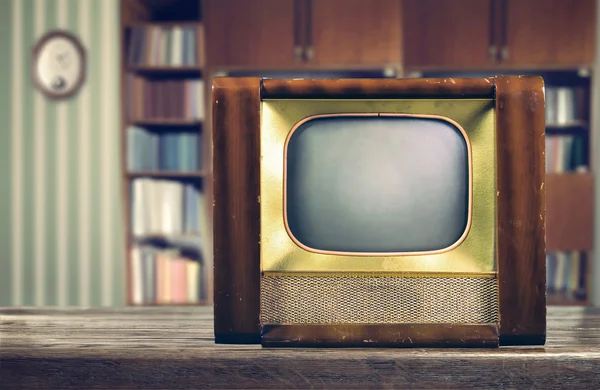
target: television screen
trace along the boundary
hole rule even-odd
[[[288,229],[296,242],[310,250],[359,253],[437,251],[451,246],[460,240],[468,225],[469,170],[468,147],[464,134],[455,125],[443,119],[397,116],[322,116],[303,122],[293,130],[286,145],[285,216]]]

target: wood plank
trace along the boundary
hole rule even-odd
[[[437,67],[459,69],[476,69],[492,67],[496,64],[494,56],[490,56],[490,48],[493,44],[492,29],[494,25],[492,21],[492,6],[495,1],[489,0],[404,0],[403,4],[404,64],[407,68]]]
[[[549,307],[547,343],[545,347],[503,347],[496,349],[329,349],[318,348],[298,349],[266,349],[256,345],[215,345],[213,335],[213,310],[209,307],[131,307],[104,309],[68,309],[0,308],[0,333],[3,337],[0,352],[0,387],[14,389],[49,388],[77,389],[124,388],[365,388],[464,388],[468,387],[553,388],[567,380],[570,388],[592,388],[600,382],[600,308]]]
[[[592,173],[574,173],[570,174],[546,174],[547,210],[547,227],[546,238],[548,251],[572,250],[591,251],[593,246],[594,217],[594,178]]]
[[[500,345],[527,344],[543,344],[546,332],[545,225],[544,152],[545,148],[544,125],[545,118],[543,82],[542,77],[496,77],[496,133],[497,173],[497,260],[500,302]]]
[[[371,0],[311,0],[306,29],[308,30],[306,62],[310,64],[337,66],[344,69],[351,65],[370,65],[374,67],[401,63],[402,32],[401,25],[401,2],[394,0],[378,0],[376,7]]]
[[[207,173],[204,171],[130,171],[125,174],[130,178],[138,178],[142,177],[161,178],[176,178],[187,179],[202,178],[207,176]]]
[[[195,120],[172,118],[145,118],[143,119],[138,119],[128,120],[129,124],[133,125],[144,126],[187,126],[194,127],[201,126],[204,122],[201,120]]]
[[[307,347],[399,347],[418,348],[427,347],[450,348],[494,348],[499,346],[498,329],[497,324],[420,324],[416,326],[412,324],[341,324],[337,325],[299,324],[286,324],[282,325],[262,325],[262,345],[270,347],[292,347],[296,346]]]
[[[165,66],[143,65],[130,65],[126,68],[129,72],[133,72],[142,75],[152,76],[156,75],[165,76],[193,78],[199,78],[202,74],[202,67],[198,66]]]
[[[432,78],[430,79],[344,79],[330,80],[296,79],[264,79],[262,85],[262,99],[275,98],[366,98],[372,99],[381,98],[408,98],[433,97],[438,98],[459,96],[463,98],[494,98],[494,83],[492,78],[455,79],[451,78]]]
[[[505,20],[501,22],[505,30],[503,39],[507,52],[500,65],[506,64],[524,66],[535,66],[541,64],[568,65],[575,68],[594,63],[596,33],[596,0],[580,0],[576,1],[568,0],[503,0]]]
[[[207,61],[210,68],[220,68],[224,66],[241,66],[253,69],[263,69],[267,67],[287,67],[300,65],[300,58],[295,55],[295,48],[300,45],[297,34],[300,21],[296,11],[297,0],[280,0],[276,1],[268,0],[205,0],[205,20],[207,40]]]
[[[260,342],[259,313],[260,249],[260,191],[259,170],[254,168],[260,166],[260,78],[216,78],[213,84],[213,140],[214,165],[213,169],[214,249],[214,297],[216,338],[218,342]]]

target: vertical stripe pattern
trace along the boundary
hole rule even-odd
[[[67,132],[68,102],[59,102],[57,105],[57,119],[56,126],[57,134],[56,155],[57,159],[56,163],[57,169],[57,203],[56,207],[57,211],[56,229],[57,235],[57,250],[56,255],[58,270],[57,275],[58,301],[58,305],[62,307],[67,306],[67,270],[68,256],[67,252],[68,238],[67,223],[69,210],[67,196],[67,183],[69,171],[67,165],[67,154],[70,153]],[[67,29],[68,11],[68,5],[66,0],[57,0],[58,19],[57,24],[59,29]]]
[[[89,288],[90,284],[90,227],[89,223],[90,219],[90,183],[91,165],[89,160],[90,154],[90,107],[90,100],[89,81],[83,87],[79,94],[79,100],[78,125],[80,133],[79,154],[79,195],[80,201],[79,210],[79,219],[80,233],[78,253],[80,268],[79,282],[80,306],[90,306]],[[78,30],[84,47],[90,48],[90,0],[80,0],[78,4],[79,23]],[[89,79],[89,64],[86,70]]]
[[[8,204],[6,217],[0,223],[9,236],[6,255],[0,258],[0,270],[11,270],[7,283],[0,283],[0,305],[37,306],[55,305],[62,306],[119,306],[125,303],[123,277],[125,267],[122,244],[121,205],[119,102],[119,46],[118,0],[8,0],[0,6],[0,11],[9,11],[5,46],[9,68],[0,70],[9,74],[6,79],[10,85],[0,93],[0,101],[10,102],[7,112],[7,131],[0,133],[0,144],[10,145],[10,167],[4,175],[10,174],[10,190],[0,194],[0,202]],[[66,30],[80,39],[86,51],[86,81],[79,93],[68,100],[61,101],[49,100],[35,87],[31,77],[31,50],[42,35],[55,28]]]
[[[45,282],[46,270],[45,245],[46,245],[44,233],[45,233],[46,195],[46,178],[45,171],[46,141],[45,143],[46,133],[45,119],[46,113],[46,100],[40,92],[36,91],[34,95],[33,109],[34,131],[34,152],[33,156],[34,160],[34,219],[34,255],[35,259],[34,264],[35,284],[33,287],[35,291],[35,306],[45,306]],[[46,7],[45,0],[36,0],[34,4],[34,39],[37,41],[45,32],[45,19]]]
[[[102,1],[102,7],[100,33],[102,38],[100,51],[101,67],[101,80],[105,80],[101,84],[101,104],[102,110],[100,119],[101,145],[102,150],[107,152],[101,154],[100,160],[102,191],[101,196],[101,209],[107,211],[101,214],[101,246],[102,282],[101,286],[102,296],[102,306],[111,306],[111,294],[112,262],[111,251],[113,247],[110,228],[113,223],[111,211],[110,196],[113,185],[110,175],[111,171],[111,165],[113,161],[112,154],[108,152],[111,146],[115,145],[112,141],[113,130],[118,127],[110,118],[112,85],[110,78],[118,77],[118,73],[114,71],[112,64],[113,59],[112,50],[114,43],[110,39],[110,31],[118,27],[113,22],[113,16],[110,10],[111,6],[110,2]]]
[[[12,21],[12,66],[11,99],[12,103],[11,128],[12,141],[11,154],[12,169],[11,174],[11,186],[12,192],[10,202],[12,203],[11,214],[12,251],[11,255],[12,271],[12,277],[11,281],[12,287],[12,304],[18,306],[23,304],[23,246],[24,242],[23,235],[23,182],[24,178],[23,163],[23,105],[23,74],[24,64],[22,51],[24,45],[22,32],[23,28],[23,5],[21,0],[13,0]]]

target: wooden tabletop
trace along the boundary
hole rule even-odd
[[[214,345],[212,309],[204,307],[95,309],[73,309],[69,310],[0,308],[0,389],[64,388],[91,389],[102,388],[144,388],[366,388],[370,387],[433,388],[497,387],[521,388],[600,388],[600,310],[571,307],[549,307],[548,313],[547,343],[545,347],[510,347],[494,349],[264,349],[255,345]]]

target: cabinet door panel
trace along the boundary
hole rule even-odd
[[[490,57],[489,52],[494,24],[492,22],[492,0],[404,0],[403,28],[404,32],[404,58],[406,67],[483,68],[494,65],[495,61]]]
[[[309,35],[307,44],[313,47],[313,56],[307,61],[312,64],[329,65],[343,65],[396,64],[400,62],[401,46],[401,13],[399,0],[306,0],[310,9],[307,25]]]
[[[208,41],[208,61],[211,66],[240,66],[258,68],[290,67],[298,64],[293,53],[297,38],[294,30],[296,25],[295,10],[296,0],[209,0],[205,8],[205,17]]]
[[[594,60],[595,34],[596,0],[503,0],[506,15],[505,19],[507,56],[503,63],[526,66],[539,65],[569,65],[592,64]]]

